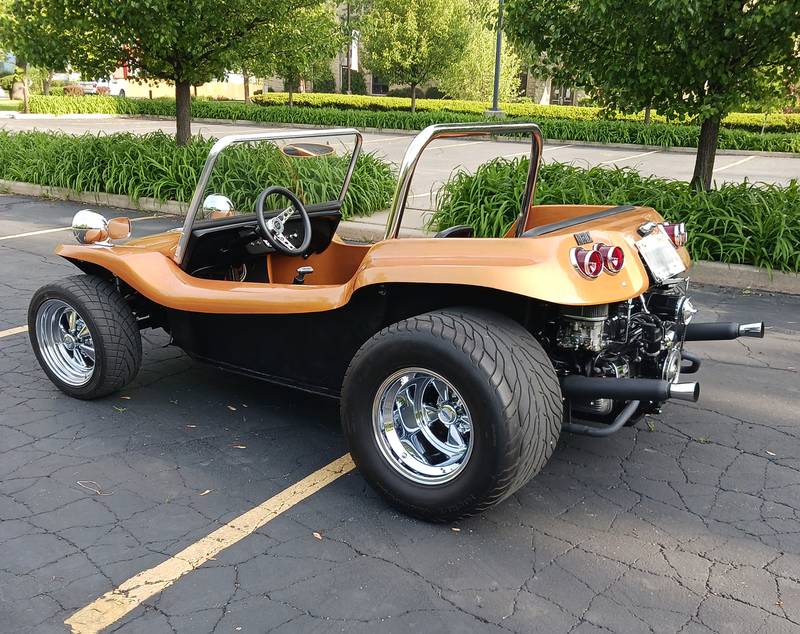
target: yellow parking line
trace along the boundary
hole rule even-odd
[[[159,593],[183,576],[210,560],[223,550],[240,541],[298,503],[354,469],[354,463],[348,453],[254,508],[244,513],[159,565],[139,573],[77,612],[64,622],[74,634],[96,633],[113,624],[149,598]]]
[[[70,230],[72,227],[61,227],[50,229],[40,230],[5,236],[0,236],[0,241],[33,236],[46,234]],[[154,216],[150,216],[134,218],[131,218],[131,222],[134,222],[164,217],[159,215]]]
[[[1,338],[27,332],[28,330],[28,326],[20,326],[9,329],[0,331],[0,338]]]

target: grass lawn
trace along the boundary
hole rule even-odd
[[[6,110],[17,111],[21,103],[19,100],[12,100],[2,99],[0,102],[0,111],[8,111]]]

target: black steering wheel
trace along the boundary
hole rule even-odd
[[[256,203],[256,213],[261,233],[271,246],[281,253],[292,256],[303,255],[309,247],[312,235],[310,218],[306,209],[296,195],[286,188],[278,186],[272,186],[264,189],[259,196]],[[284,233],[286,223],[295,212],[299,214],[303,224],[303,240],[299,246],[295,246]],[[264,204],[267,198],[273,195],[279,195],[289,200],[290,205],[276,216],[266,219],[264,213]]]

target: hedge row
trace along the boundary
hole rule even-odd
[[[0,179],[66,188],[80,192],[97,192],[127,195],[135,200],[144,197],[185,202],[190,201],[209,151],[215,140],[196,137],[186,146],[177,147],[172,136],[156,133],[142,136],[127,134],[73,136],[59,133],[27,132],[15,133],[0,131]],[[230,148],[222,154],[212,176],[208,190],[223,193],[232,199],[238,209],[252,210],[258,193],[268,184],[280,183],[291,187],[307,203],[321,202],[337,198],[349,163],[349,156],[301,160],[286,157],[270,144],[263,143],[251,146]],[[397,182],[391,166],[369,154],[361,154],[342,208],[344,217],[368,215],[388,207]]]
[[[632,204],[653,207],[672,222],[686,222],[689,235],[688,247],[693,258],[731,263],[749,264],[771,269],[800,273],[800,185],[796,179],[787,186],[745,183],[725,183],[717,189],[704,193],[694,193],[686,182],[643,176],[630,169],[580,168],[563,164],[554,163],[541,166],[535,199],[536,204]],[[495,159],[483,165],[473,174],[462,171],[455,174],[438,194],[437,211],[431,218],[430,228],[436,230],[460,224],[472,225],[480,236],[493,237],[502,236],[516,219],[529,164],[527,159]]]
[[[261,106],[234,102],[197,100],[192,102],[192,115],[197,118],[244,120],[271,123],[314,125],[319,126],[419,130],[436,123],[454,123],[487,120],[483,115],[455,112],[447,110],[411,112],[403,111],[378,111],[363,109],[341,109],[322,107]],[[696,147],[699,136],[699,126],[654,123],[646,127],[634,121],[555,119],[540,119],[539,124],[546,139],[567,140],[591,143],[622,143],[668,147]],[[107,97],[38,97],[31,98],[31,112],[57,114],[80,113],[109,113],[157,116],[175,116],[175,101],[170,99],[138,100]],[[742,130],[723,129],[720,134],[719,148],[753,151],[800,152],[800,134],[782,133],[759,134]],[[528,120],[525,118],[508,116],[507,121]]]
[[[296,106],[381,111],[410,111],[410,98],[314,93],[293,94],[293,102]],[[540,105],[529,102],[501,103],[502,110],[510,117],[521,117],[538,121],[546,119],[561,119],[591,121],[604,120],[610,117],[599,107]],[[800,132],[800,114],[782,114],[734,113],[722,120],[725,127],[762,132]],[[483,115],[488,105],[477,101],[439,99],[417,99],[416,111],[427,112],[444,111]],[[251,100],[260,105],[288,105],[288,93],[267,93],[257,95]],[[643,122],[644,112],[632,115],[615,114],[610,119]],[[658,123],[669,123],[665,117],[654,113],[651,121]],[[671,123],[689,124],[689,122],[676,122]]]

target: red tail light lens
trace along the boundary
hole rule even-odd
[[[573,265],[580,274],[589,279],[595,279],[600,275],[603,269],[603,256],[596,250],[588,250],[582,247],[573,248],[570,254],[571,260]]]
[[[625,256],[624,257],[624,252],[620,247],[614,246],[608,246],[601,244],[596,247],[596,251],[601,255],[604,267],[609,273],[614,274],[618,273],[623,268]]]
[[[680,247],[685,245],[687,240],[688,235],[684,223],[678,223],[674,224],[670,223],[663,223],[662,227],[676,247]]]

